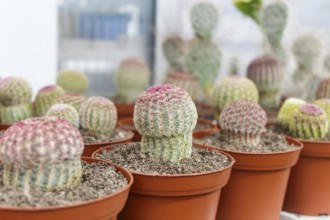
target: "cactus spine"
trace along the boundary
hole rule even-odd
[[[69,93],[84,94],[88,88],[89,81],[85,74],[74,70],[66,69],[60,71],[57,77],[57,85],[58,85],[64,89],[65,91]]]
[[[294,98],[292,97],[285,100],[280,109],[277,118],[278,116],[278,121],[282,126],[287,127],[289,126],[291,119],[293,116],[294,111],[299,108],[306,103],[304,100],[298,98]]]
[[[38,91],[34,104],[34,111],[36,116],[43,116],[47,113],[48,109],[52,106],[55,99],[60,96],[64,94],[65,92],[60,86],[54,85],[50,85],[42,88]]]
[[[72,124],[77,128],[79,128],[79,116],[77,111],[73,106],[66,104],[55,104],[47,111],[46,116],[52,116],[57,118],[66,120]]]
[[[143,151],[149,152],[155,159],[160,160],[177,162],[185,158],[190,158],[192,151],[192,132],[197,122],[197,111],[195,106],[187,92],[180,88],[172,85],[158,85],[150,88],[143,92],[137,100],[135,105],[134,114],[134,125],[142,136],[141,146]]]

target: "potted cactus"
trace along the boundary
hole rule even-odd
[[[46,116],[51,116],[68,121],[69,122],[77,128],[79,129],[79,116],[77,110],[72,106],[68,104],[55,104],[47,111]]]
[[[220,130],[195,141],[196,144],[201,143],[217,147],[230,154],[235,158],[236,162],[233,167],[232,175],[228,183],[223,189],[219,204],[217,216],[218,220],[248,219],[259,220],[274,220],[279,218],[283,203],[288,180],[291,168],[298,160],[302,145],[299,141],[270,132],[266,128],[267,116],[265,111],[256,103],[245,100],[236,100],[227,104],[222,111],[219,118]]]
[[[53,104],[68,104],[72,106],[73,106],[78,112],[82,104],[87,98],[86,96],[77,94],[70,93],[66,93],[62,95],[61,95],[54,99]]]
[[[54,100],[65,93],[65,92],[62,87],[61,87],[57,85],[49,85],[41,88],[37,93],[34,103],[34,112],[35,116],[44,116],[47,112],[49,108],[53,105]]]
[[[153,220],[158,219],[162,220],[169,219],[188,219],[192,220],[209,219],[214,219],[221,190],[228,180],[234,160],[228,154],[224,154],[217,149],[204,147],[196,148],[192,146],[192,132],[197,122],[197,109],[186,91],[172,85],[157,85],[146,90],[137,99],[134,111],[134,122],[137,129],[142,136],[141,142],[123,144],[110,146],[95,152],[93,157],[109,160],[119,164],[124,164],[133,174],[135,181],[124,210],[120,215],[119,219]]]
[[[84,146],[82,137],[78,129],[68,122],[54,117],[40,117],[27,119],[16,123],[6,130],[0,139],[0,177],[0,216],[4,219],[73,219],[88,219],[115,218],[123,207],[127,198],[129,189],[133,180],[131,174],[124,169],[115,165],[94,159],[88,158],[80,158]]]
[[[67,69],[65,69],[60,71],[58,75],[56,80],[56,84],[62,88],[63,88],[66,93],[83,94],[87,91],[89,83],[87,76],[83,73],[75,70]]]

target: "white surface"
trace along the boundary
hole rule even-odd
[[[283,212],[282,211],[281,216],[280,220],[330,220],[330,216],[306,216],[298,215],[286,212]]]
[[[19,76],[23,77],[31,83],[35,94],[43,85],[54,84],[57,68],[57,4],[56,0],[0,0],[0,77],[9,76]]]

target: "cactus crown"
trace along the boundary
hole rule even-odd
[[[74,70],[65,69],[67,70],[61,70],[58,75],[57,78],[57,85],[61,86],[65,91],[71,93],[84,94],[86,91],[88,87],[89,82],[88,79],[85,74],[82,73]]]
[[[327,79],[323,79],[318,85],[316,91],[315,98],[318,99],[326,98],[330,98],[330,78],[325,78]]]
[[[280,124],[284,126],[289,126],[291,119],[293,116],[294,111],[299,108],[306,103],[304,100],[297,98],[291,97],[287,99],[286,99],[282,105],[280,109],[277,117]]]
[[[77,110],[72,106],[68,104],[55,104],[47,111],[46,116],[53,116],[57,118],[66,120],[72,124],[77,128],[79,128],[79,116]]]
[[[224,136],[227,141],[231,141],[237,139],[241,140],[245,146],[257,147],[259,143],[260,139],[260,135],[266,130],[265,127],[267,120],[267,116],[264,110],[256,103],[244,100],[236,100],[227,104],[221,113],[219,119],[219,123]]]
[[[80,108],[82,103],[87,99],[87,97],[79,94],[70,93],[66,93],[66,94],[61,95],[55,99],[53,103],[56,104],[68,104],[72,106],[73,106],[78,112]]]
[[[165,39],[162,44],[162,47],[164,55],[170,65],[172,70],[183,70],[184,68],[184,61],[185,51],[186,49],[184,40],[179,36],[174,35],[176,36],[170,36]]]
[[[142,136],[142,150],[149,152],[157,159],[164,160],[168,160],[176,162],[184,158],[190,157],[192,150],[192,132],[197,122],[197,111],[195,106],[187,92],[180,88],[172,85],[165,84],[151,87],[142,93],[136,102],[134,112],[134,125]]]
[[[0,104],[7,106],[22,104],[25,104],[31,102],[32,94],[32,88],[30,84],[24,79],[19,77],[5,77],[7,78],[3,78],[0,82]]]
[[[34,105],[35,115],[38,116],[44,116],[48,110],[52,105],[55,99],[60,96],[64,94],[65,92],[60,86],[54,85],[50,85],[42,88],[37,93]]]

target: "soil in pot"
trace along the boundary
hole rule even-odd
[[[209,220],[213,220],[215,217],[221,189],[227,182],[230,174],[231,167],[234,162],[233,158],[213,148],[193,148],[193,152],[191,158],[182,160],[178,163],[174,163],[161,161],[156,161],[146,152],[140,150],[140,143],[134,142],[132,143],[120,144],[107,147],[94,152],[93,157],[101,158],[119,164],[128,169],[133,173],[135,183],[132,187],[128,201],[122,213],[120,214],[119,219],[152,220],[156,219],[163,220],[171,219],[176,220],[183,219],[198,220],[202,219]]]
[[[18,190],[4,185],[2,181],[2,175],[3,165],[0,163],[0,216],[5,219],[82,219],[114,219],[124,206],[127,198],[129,189],[133,181],[132,175],[124,169],[111,163],[90,158],[83,158],[82,166],[83,170],[82,183],[75,187],[71,187],[66,189],[47,191],[37,188],[32,188],[28,193],[22,190]]]

